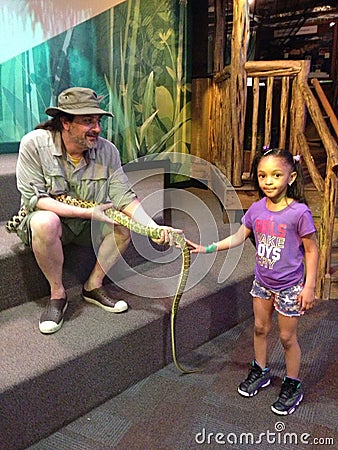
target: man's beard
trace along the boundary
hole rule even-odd
[[[87,139],[88,134],[85,135],[85,138],[81,138],[74,135],[70,132],[69,132],[71,139],[72,137],[73,142],[85,149],[89,148],[90,149],[95,147],[97,142],[97,139],[94,141]],[[89,136],[98,138],[97,137],[99,136],[96,134],[90,134]]]

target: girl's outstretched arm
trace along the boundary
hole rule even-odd
[[[301,310],[304,311],[312,308],[316,299],[314,294],[316,282],[316,278],[318,262],[318,249],[316,237],[315,233],[312,233],[302,238],[305,254],[306,278],[304,287],[298,298],[298,300],[301,306]]]
[[[246,227],[242,224],[239,228],[236,233],[233,234],[218,242],[204,246],[197,244],[190,240],[186,239],[188,245],[191,253],[210,253],[214,251],[227,250],[230,248],[238,246],[244,242],[247,239],[251,232],[251,230]]]

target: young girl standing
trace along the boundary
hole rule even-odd
[[[292,414],[303,398],[303,391],[299,376],[301,352],[297,337],[298,318],[306,311],[312,308],[315,300],[314,294],[318,257],[318,251],[316,239],[316,231],[311,213],[304,201],[302,172],[299,157],[293,157],[289,151],[281,149],[270,149],[257,155],[253,163],[252,172],[253,180],[261,199],[253,204],[242,218],[242,224],[236,233],[218,242],[205,247],[188,241],[192,253],[209,253],[238,246],[253,233],[255,238],[256,252],[255,276],[250,294],[253,298],[254,324],[254,349],[255,359],[251,364],[248,376],[238,387],[239,394],[248,397],[256,395],[260,389],[270,384],[270,369],[267,363],[267,338],[272,326],[272,316],[275,309],[278,314],[279,337],[285,352],[286,372],[278,399],[270,406],[273,412],[280,415]]]

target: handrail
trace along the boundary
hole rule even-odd
[[[286,72],[283,74],[288,75],[300,72],[301,68],[301,63],[298,61],[290,60],[284,61],[286,60],[278,60],[274,61],[248,61],[244,64],[244,68],[246,71],[248,76],[262,76],[261,73],[264,74],[271,72],[275,72],[276,75],[280,75],[281,72]],[[256,75],[256,71],[260,73],[259,75]]]
[[[330,120],[332,126],[335,132],[337,137],[338,137],[338,120],[321,86],[318,80],[318,79],[315,78],[311,80],[311,82],[314,87],[319,98]]]
[[[299,132],[297,135],[297,139],[299,144],[299,146],[302,150],[302,157],[303,157],[308,170],[309,174],[316,189],[320,192],[324,192],[324,181],[320,173],[315,165],[311,155],[310,149],[307,141],[305,136],[303,132]]]
[[[283,147],[287,141],[287,133],[289,133],[289,146],[291,153],[300,152],[303,157],[315,189],[319,192],[321,200],[321,214],[318,235],[320,254],[316,287],[316,297],[326,298],[327,292],[326,286],[330,281],[331,252],[335,219],[335,213],[338,190],[337,182],[338,166],[338,144],[323,115],[323,109],[314,92],[310,89],[308,81],[309,61],[291,61],[248,61],[244,63],[245,77],[252,77],[252,89],[253,97],[252,104],[251,145],[250,160],[252,161],[258,142],[258,132],[263,137],[264,141],[258,145],[270,145],[274,94],[273,86],[276,79],[280,87],[279,126],[279,145]],[[237,73],[231,66],[227,66],[213,77],[213,101],[211,107],[211,121],[213,125],[210,136],[211,159],[228,178],[234,186],[238,185],[238,171],[235,167],[237,160],[244,156],[242,147],[242,155],[234,154],[234,147],[235,133],[233,125],[233,109],[229,108],[231,95],[240,88],[234,89],[232,79]],[[326,171],[325,178],[321,175],[313,160],[308,142],[305,136],[306,112],[310,115],[326,153]],[[260,91],[259,84],[264,77],[265,95],[261,97],[265,103],[263,123],[259,123]],[[243,115],[236,109],[236,126],[241,127],[242,133],[244,125]],[[330,113],[331,124],[335,124],[335,117]],[[333,126],[338,137],[338,124]],[[323,95],[318,95],[324,107]],[[264,125],[264,134],[260,133]],[[316,87],[316,80],[311,82]]]
[[[336,141],[333,137],[329,130],[327,125],[324,119],[318,103],[316,99],[311,91],[309,85],[301,82],[300,87],[303,98],[311,116],[313,122],[317,130],[322,141],[328,157],[328,163],[333,171],[336,172],[338,171],[338,145]]]

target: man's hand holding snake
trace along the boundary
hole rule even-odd
[[[166,226],[161,226],[157,228],[159,228],[162,230],[161,237],[160,239],[152,239],[155,243],[159,245],[163,245],[174,246],[176,243],[173,234],[174,233],[181,235],[183,235],[183,230],[170,227]]]

